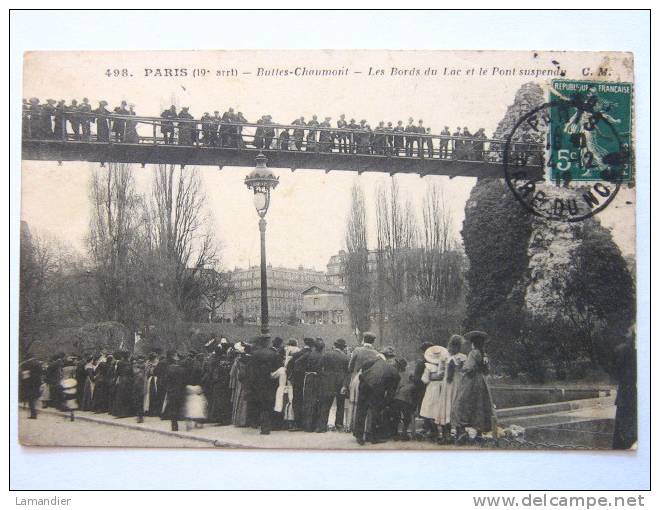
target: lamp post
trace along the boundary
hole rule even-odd
[[[267,158],[260,152],[256,158],[256,167],[245,179],[245,183],[248,188],[254,192],[254,203],[259,219],[261,255],[261,332],[264,336],[269,333],[268,324],[269,320],[268,313],[267,279],[266,266],[266,246],[265,242],[266,224],[265,216],[269,207],[271,190],[275,189],[279,182],[279,178],[275,176],[271,170],[266,166]]]

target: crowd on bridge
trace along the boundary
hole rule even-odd
[[[249,147],[264,150],[324,152],[481,161],[496,157],[502,143],[490,143],[483,127],[473,133],[466,127],[458,127],[452,132],[447,125],[436,135],[420,120],[409,118],[406,125],[401,119],[397,123],[381,121],[373,127],[364,118],[358,122],[342,113],[333,127],[331,117],[325,117],[321,122],[316,114],[309,121],[300,116],[287,125],[275,123],[270,115],[265,115],[251,124],[242,113],[230,108],[221,115],[220,111],[206,112],[199,118],[194,117],[186,105],[179,109],[174,105],[163,111],[159,117],[148,121],[130,118],[136,117],[135,106],[124,101],[110,111],[106,100],[98,101],[98,107],[93,109],[88,99],[66,101],[49,99],[43,104],[37,97],[23,101],[23,138],[28,139],[72,140],[123,143],[139,143],[144,140],[169,145],[233,148]],[[517,143],[517,153],[531,152],[534,145],[542,142],[541,135],[525,134]],[[149,137],[140,137],[137,127],[140,122],[150,123],[153,127]]]
[[[492,430],[493,407],[485,378],[489,364],[484,350],[487,334],[474,330],[464,336],[452,335],[445,347],[426,342],[421,345],[420,356],[411,366],[390,347],[376,349],[376,334],[364,332],[361,345],[349,349],[344,339],[337,339],[330,347],[320,338],[304,338],[300,347],[296,339],[285,340],[263,336],[233,343],[224,338],[210,340],[201,352],[191,351],[185,354],[157,349],[143,356],[120,350],[112,353],[100,352],[83,356],[56,354],[47,363],[31,357],[20,365],[20,400],[30,405],[30,419],[36,419],[39,404],[61,410],[74,421],[76,410],[110,414],[118,418],[134,417],[141,423],[146,415],[170,421],[172,430],[178,430],[180,421],[185,420],[187,430],[207,424],[259,428],[262,434],[270,434],[272,430],[302,431],[323,433],[329,430],[352,432],[359,444],[411,439],[411,423],[414,436],[438,442],[463,444],[480,440],[481,434]],[[471,440],[467,427],[477,431]],[[418,417],[422,430],[416,434]]]

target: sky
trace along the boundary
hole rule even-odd
[[[134,104],[138,115],[156,116],[173,101],[180,106],[189,106],[193,116],[234,107],[252,121],[264,114],[271,114],[275,122],[289,123],[298,116],[331,116],[334,124],[340,113],[376,124],[380,121],[405,121],[411,116],[438,132],[444,127],[468,126],[472,132],[482,126],[490,136],[512,102],[518,88],[531,78],[505,75],[508,69],[555,69],[552,60],[558,60],[570,76],[578,76],[583,65],[597,65],[602,57],[595,54],[571,60],[563,53],[499,53],[485,52],[319,51],[313,52],[253,51],[240,52],[200,51],[196,52],[57,53],[57,58],[44,53],[26,53],[23,96],[67,100],[88,97],[95,108],[99,99],[106,99],[112,108],[124,100]],[[281,182],[273,194],[268,216],[267,244],[268,260],[274,265],[324,268],[330,256],[343,247],[344,225],[350,202],[350,188],[356,180],[363,186],[367,199],[370,244],[375,244],[375,189],[392,178],[385,174],[363,174],[309,170],[274,169]],[[23,162],[21,216],[34,231],[53,234],[81,252],[85,249],[84,237],[88,227],[90,206],[87,193],[90,175],[98,165],[81,162]],[[227,269],[259,263],[258,219],[243,179],[252,168],[223,167],[198,167],[206,194],[212,227],[222,244],[222,262]],[[476,179],[404,175],[396,176],[404,195],[419,205],[428,185],[435,182],[442,187],[453,218],[453,228],[458,237],[464,216],[464,206]],[[602,222],[613,229],[614,237],[624,253],[634,253],[634,189],[622,189],[615,203],[599,215]],[[332,77],[256,76],[295,67],[349,69],[348,76]],[[134,166],[137,189],[146,193],[154,169]],[[166,69],[187,69],[186,77],[153,77]],[[470,68],[484,68],[488,74],[484,76],[465,75]],[[217,77],[218,71],[238,70],[238,77]],[[113,69],[127,69],[131,77],[112,77]],[[199,68],[209,70],[204,77],[192,77]],[[425,69],[437,69],[437,75],[423,76]],[[419,70],[423,75],[409,77],[407,70]],[[375,75],[381,69],[386,75]]]

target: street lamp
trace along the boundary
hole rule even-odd
[[[259,223],[261,250],[261,333],[264,335],[268,334],[268,308],[267,285],[266,260],[266,248],[265,241],[266,223],[265,216],[270,204],[270,199],[271,189],[275,189],[279,182],[279,178],[275,176],[271,170],[266,166],[267,158],[260,152],[256,158],[256,167],[245,179],[245,183],[249,190],[253,190],[254,194],[253,200],[259,218]]]

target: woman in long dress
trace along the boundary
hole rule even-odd
[[[96,413],[104,413],[109,411],[110,404],[109,399],[109,386],[112,377],[110,365],[107,362],[105,358],[101,358],[95,370],[95,383],[92,404],[92,410]]]
[[[440,413],[441,399],[441,395],[446,362],[448,358],[448,350],[441,346],[435,345],[426,350],[424,354],[425,362],[425,368],[422,377],[422,381],[426,386],[423,400],[420,409],[420,416],[426,420],[430,425],[430,437],[435,438],[438,434],[437,419]]]
[[[139,143],[139,136],[137,132],[137,122],[133,120],[126,120],[125,133],[124,141],[127,143],[132,143],[136,144]],[[128,115],[135,116],[134,104],[129,105]]]
[[[457,443],[461,444],[467,442],[468,436],[464,428],[469,427],[476,429],[478,438],[484,432],[488,432],[492,429],[493,406],[485,378],[489,371],[488,360],[484,350],[484,345],[488,335],[480,331],[473,331],[466,334],[465,338],[472,342],[472,348],[463,367],[462,372],[463,376],[452,408],[452,423],[456,426]]]
[[[135,416],[133,389],[134,383],[133,378],[134,376],[132,366],[125,355],[118,362],[116,375],[117,373],[116,388],[111,413],[114,417],[121,418]]]
[[[245,379],[247,372],[247,366],[250,356],[249,352],[250,346],[240,342],[234,345],[234,349],[237,354],[232,367],[230,375],[230,386],[232,397],[232,424],[238,427],[244,427],[248,426],[248,403],[246,398]]]
[[[440,397],[440,403],[439,414],[436,420],[442,431],[442,441],[445,443],[449,441],[451,433],[451,412],[453,403],[456,397],[462,376],[461,371],[466,360],[467,356],[461,352],[463,337],[459,335],[452,335],[447,347],[449,356],[446,365],[442,391]]]
[[[95,382],[95,374],[96,368],[95,364],[98,358],[92,358],[85,364],[84,369],[86,375],[84,380],[82,397],[81,402],[81,411],[91,411],[93,408],[93,397]]]

